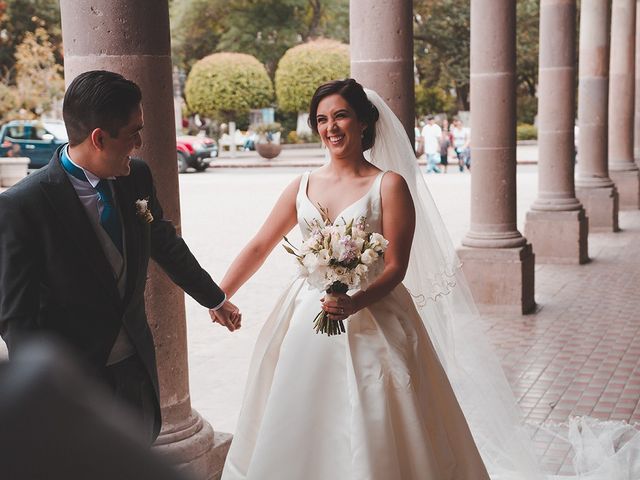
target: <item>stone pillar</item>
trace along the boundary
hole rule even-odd
[[[635,92],[639,93],[635,97],[634,134],[634,157],[637,166],[640,162],[640,0],[637,0],[636,5],[636,28],[635,32],[636,36],[635,45]]]
[[[413,0],[388,0],[384,1],[362,0],[350,0],[350,38],[351,76],[364,86],[375,90],[386,102],[402,122],[413,145],[415,116],[413,56]]]
[[[608,0],[582,0],[580,17],[578,113],[578,122],[579,130],[576,187],[576,195],[583,205],[589,218],[589,231],[618,231],[618,193],[613,181],[609,178],[608,161],[608,116],[609,18],[610,9]]]
[[[168,4],[167,0],[140,0],[133,2],[122,0],[61,0],[62,31],[65,48],[65,78],[67,83],[81,72],[96,69],[115,71],[136,82],[142,89],[145,126],[140,156],[146,160],[153,171],[158,195],[167,217],[180,227],[180,213],[176,153]],[[230,442],[230,434],[215,434],[210,425],[191,408],[189,393],[184,293],[153,263],[149,268],[146,295],[146,306],[156,345],[160,385],[163,427],[155,448],[168,455],[174,463],[193,472],[198,479],[218,479]]]
[[[576,0],[540,0],[540,29],[538,135],[539,158],[538,167],[538,197],[527,214],[525,226],[525,237],[532,242],[538,263],[585,263],[588,259],[587,245],[588,223],[583,207],[575,197],[574,178],[574,124],[576,64],[575,34],[576,30]]]
[[[640,209],[640,171],[634,160],[634,134],[635,46],[636,0],[613,0],[611,24],[611,46],[609,96],[609,124],[608,143],[609,165],[610,176],[616,185],[619,195],[619,205],[621,209]]]
[[[471,180],[471,228],[463,240],[459,254],[474,297],[482,310],[497,310],[527,313],[534,309],[534,257],[531,246],[518,230],[516,222],[516,85],[515,81],[516,43],[516,3],[511,0],[471,0],[471,142],[473,165]]]

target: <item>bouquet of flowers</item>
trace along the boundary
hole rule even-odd
[[[337,293],[345,293],[349,290],[357,288],[365,289],[383,269],[382,258],[389,242],[380,234],[368,231],[365,216],[348,222],[342,219],[342,224],[336,225],[329,221],[325,210],[321,209],[323,220],[315,219],[307,224],[309,235],[299,248],[293,246],[285,236],[287,245],[283,245],[287,252],[295,256],[302,275],[306,277],[310,286],[326,292],[328,296]],[[325,333],[329,336],[346,332],[343,321],[330,321],[326,312],[322,310],[314,319],[314,328],[317,333]]]

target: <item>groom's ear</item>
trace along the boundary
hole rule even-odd
[[[104,143],[105,131],[100,128],[96,128],[91,132],[90,137],[92,146],[96,149],[100,151],[104,149]]]

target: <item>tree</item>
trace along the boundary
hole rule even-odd
[[[289,49],[280,60],[275,76],[276,93],[279,107],[284,111],[293,112],[307,111],[313,94],[319,85],[328,81],[348,77],[350,70],[350,58],[348,46],[337,41],[326,39],[320,39]]]
[[[1,107],[5,111],[0,111],[5,117],[36,118],[49,111],[54,107],[55,103],[63,97],[64,91],[64,83],[62,73],[62,67],[56,62],[54,53],[55,47],[50,41],[47,31],[40,26],[33,32],[28,32],[24,35],[22,43],[17,47],[15,55],[16,62],[15,67],[16,86],[3,85],[2,89],[10,97],[4,100]]]
[[[445,90],[455,88],[458,110],[469,110],[470,44],[470,0],[414,0],[414,40],[416,63],[420,82],[425,88],[439,87]],[[518,92],[528,98],[520,98],[519,103],[530,105],[535,99],[537,85],[538,53],[539,9],[537,0],[517,0],[517,63],[516,67]],[[530,107],[526,115],[530,116]]]
[[[234,121],[236,115],[247,115],[250,109],[267,107],[273,101],[273,86],[264,66],[254,57],[250,55],[237,53],[216,53],[208,56],[195,63],[186,81],[185,94],[188,107],[191,112],[219,120]]]
[[[188,71],[196,61],[216,51],[221,37],[227,27],[225,21],[228,14],[228,3],[224,0],[183,0],[172,2],[170,9],[172,45],[172,55],[174,63],[184,70]]]
[[[18,104],[16,96],[15,88],[9,86],[4,83],[0,83],[0,121],[7,121],[13,116],[12,113],[16,111]]]
[[[419,84],[415,86],[415,112],[417,117],[422,117],[429,114],[442,113],[455,114],[455,99],[443,89],[439,87],[424,87],[424,84]]]
[[[445,90],[455,89],[458,110],[469,110],[469,83],[470,71],[469,67],[470,47],[470,10],[469,0],[417,0],[414,5],[414,50],[416,58],[416,65],[421,82],[425,89],[431,87],[439,87]]]
[[[181,67],[187,69],[197,60],[214,51],[226,51],[247,53],[255,56],[266,65],[269,72],[273,76],[277,62],[288,48],[318,37],[329,37],[344,41],[348,41],[348,0],[173,0],[171,7],[172,35],[173,51],[176,63]]]
[[[222,35],[220,47],[232,51],[240,51],[253,54],[265,64],[269,72],[274,73],[277,62],[287,50],[293,46],[324,35],[341,40],[348,40],[348,0],[233,0],[230,2],[229,29]]]
[[[61,30],[59,4],[58,0],[0,0],[0,75],[10,77],[11,81],[15,80],[15,53],[17,48],[23,41],[27,32],[33,32],[38,28],[44,28],[48,34],[50,42],[55,46],[53,50],[56,63],[62,65]]]

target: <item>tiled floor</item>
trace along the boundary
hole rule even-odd
[[[566,422],[570,415],[586,415],[603,420],[620,420],[632,423],[640,422],[640,211],[620,213],[621,232],[590,234],[589,239],[590,263],[582,266],[540,265],[536,267],[536,300],[539,305],[536,313],[520,317],[495,315],[485,316],[491,326],[488,333],[498,352],[526,418],[532,423]],[[547,468],[562,473],[570,472],[570,456],[567,449],[542,431],[536,437],[536,444]]]

